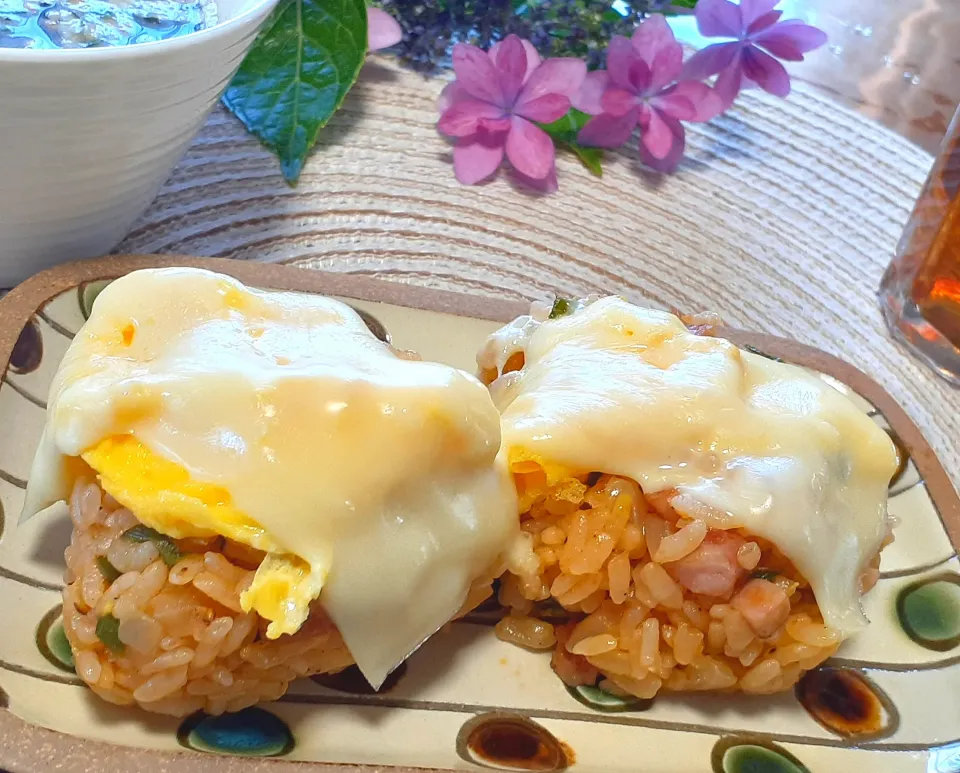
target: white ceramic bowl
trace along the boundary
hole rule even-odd
[[[217,0],[219,23],[209,29],[166,40],[126,46],[80,50],[32,50],[0,48],[0,288],[9,287],[37,271],[63,261],[101,255],[115,246],[153,199],[234,74],[277,0]]]

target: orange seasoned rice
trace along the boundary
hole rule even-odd
[[[236,711],[259,702],[275,700],[285,693],[291,680],[313,674],[338,672],[354,662],[339,633],[318,602],[313,605],[308,620],[296,634],[266,639],[267,621],[240,609],[239,598],[250,582],[264,554],[224,538],[175,540],[180,559],[168,567],[153,541],[136,542],[125,535],[140,522],[95,484],[81,480],[76,483],[69,507],[74,526],[71,544],[65,551],[67,585],[63,591],[64,630],[73,651],[77,673],[101,698],[119,705],[136,704],[152,712],[182,716],[201,710],[211,714]],[[477,580],[464,605],[464,613],[491,595],[493,574]],[[112,651],[98,634],[97,625],[109,617],[123,651]],[[111,582],[105,579],[104,570],[120,574]]]
[[[669,503],[669,493],[645,496],[635,481],[610,475],[575,475],[549,486],[546,471],[527,459],[512,466],[521,502],[521,525],[539,558],[539,572],[527,577],[507,573],[501,580],[499,600],[510,612],[496,627],[500,638],[534,650],[552,650],[552,668],[567,685],[595,684],[611,693],[650,699],[660,691],[708,690],[771,693],[791,688],[805,671],[817,666],[833,654],[841,642],[838,634],[825,626],[809,584],[772,544],[734,529],[724,533],[701,520],[682,516]],[[693,592],[676,579],[676,565],[706,542],[724,540],[733,545],[736,580],[725,597]],[[773,598],[782,602],[774,619],[754,614],[756,599]],[[875,581],[876,561],[863,577],[864,591]],[[558,614],[566,620],[554,624]]]

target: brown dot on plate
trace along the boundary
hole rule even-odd
[[[10,355],[9,366],[12,372],[19,374],[31,373],[38,368],[41,362],[43,353],[43,344],[39,326],[35,318],[31,318],[22,329]]]
[[[7,709],[9,706],[9,702],[8,697],[4,690],[0,687],[0,709]]]
[[[383,694],[392,690],[404,676],[407,670],[407,663],[401,663],[394,671],[390,673],[379,689],[375,690],[369,683],[355,664],[335,674],[320,674],[309,677],[311,680],[320,685],[341,692],[355,694]]]
[[[902,440],[892,428],[886,427],[884,429],[891,439],[895,448],[897,455],[897,466],[893,475],[888,486],[892,488],[901,480],[905,472],[910,459],[909,452]]]
[[[477,716],[465,723],[458,734],[456,745],[458,754],[465,761],[491,768],[513,771],[561,771],[574,763],[574,752],[542,726],[521,715],[494,712]]]
[[[858,741],[873,740],[894,734],[899,725],[899,713],[887,695],[860,671],[850,668],[825,666],[806,673],[797,684],[796,693],[799,702],[821,726],[841,737]]]
[[[361,318],[372,334],[385,343],[391,343],[390,336],[386,328],[376,317],[369,313],[354,306],[350,306]]]

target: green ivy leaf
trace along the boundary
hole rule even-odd
[[[224,103],[262,143],[279,157],[282,172],[288,183],[295,184],[320,131],[339,107],[358,75],[367,53],[367,18],[365,0],[282,0],[224,94]]]
[[[587,169],[597,177],[602,177],[602,169],[603,151],[598,148],[591,148],[580,145],[577,141],[577,136],[579,132],[592,116],[572,108],[566,115],[551,124],[538,124],[557,144],[573,152]]]

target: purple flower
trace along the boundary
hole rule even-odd
[[[536,123],[550,123],[564,116],[570,109],[572,95],[578,91],[587,71],[583,61],[571,58],[556,58],[543,61],[532,45],[513,34],[486,52],[467,44],[457,44],[453,51],[453,66],[457,79],[443,90],[438,107],[442,114],[438,123],[439,132],[456,139],[454,154],[454,168],[457,179],[463,184],[475,184],[491,176],[501,164],[505,155],[524,181],[545,191],[556,190],[555,153],[553,141]]]
[[[683,64],[683,50],[663,16],[653,15],[639,25],[631,40],[621,36],[613,36],[607,52],[607,70],[588,73],[580,92],[574,100],[575,107],[593,116],[578,134],[580,144],[602,147],[618,147],[628,141],[636,125],[641,128],[640,151],[645,163],[659,171],[673,171],[684,153],[685,131],[681,121],[707,121],[721,111],[719,100],[705,84],[692,80],[680,80]]]
[[[375,8],[367,8],[368,20],[368,51],[375,51],[392,46],[400,42],[403,36],[402,29],[397,21],[385,11]]]
[[[715,89],[723,101],[724,109],[730,106],[745,82],[753,82],[766,91],[780,97],[786,97],[790,91],[790,80],[785,68],[777,59],[788,61],[803,61],[803,55],[823,45],[828,38],[823,31],[797,20],[779,21],[783,11],[773,10],[780,0],[742,0],[738,6],[728,0],[699,0],[695,12],[700,34],[706,37],[726,37],[734,40],[708,46],[692,56],[684,68],[684,77],[702,80],[718,73]]]

